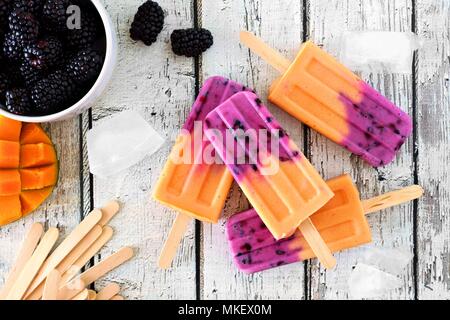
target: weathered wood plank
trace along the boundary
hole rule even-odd
[[[321,0],[319,1],[310,1],[310,38],[336,57],[339,53],[339,39],[344,31],[371,30],[398,31],[411,31],[412,2],[408,0],[396,1],[353,1],[329,1]],[[311,299],[344,299],[349,298],[347,283],[350,273],[364,250],[373,246],[380,247],[399,247],[413,251],[413,207],[412,203],[375,214],[369,218],[374,242],[364,248],[354,249],[337,254],[338,266],[334,271],[326,271],[314,260],[310,265],[310,286],[309,290]],[[395,162],[383,168],[375,170],[353,156],[344,149],[316,133],[311,131],[310,140],[310,154],[313,163],[327,179],[347,172],[354,178],[362,197],[367,198],[413,183],[413,157],[412,153],[413,143],[412,139],[402,148]],[[404,110],[412,115],[412,81],[410,76],[390,75],[375,75],[363,74],[362,77]],[[404,287],[383,298],[406,299],[414,298],[414,285],[413,268],[412,263],[403,277]]]
[[[80,166],[80,159],[79,150],[80,136],[79,117],[72,120],[44,125],[44,127],[49,134],[56,148],[60,165],[60,174],[58,184],[53,194],[39,209],[29,216],[19,221],[1,228],[0,229],[0,287],[1,287],[14,261],[26,234],[33,223],[38,222],[42,223],[47,227],[58,227],[60,230],[60,238],[62,238],[69,232],[79,223],[81,215],[80,194],[80,182],[79,178]]]
[[[269,85],[278,75],[273,69],[243,46],[239,45],[239,31],[243,29],[249,30],[266,40],[269,44],[285,53],[289,58],[293,58],[302,40],[302,12],[301,1],[224,0],[216,1],[203,0],[202,5],[202,25],[211,31],[215,37],[215,44],[204,56],[202,62],[202,79],[215,75],[222,75],[233,79],[254,88],[266,102]],[[295,299],[304,299],[304,267],[301,263],[249,276],[239,272],[231,261],[224,232],[225,218],[233,214],[248,208],[248,203],[239,188],[235,185],[227,202],[223,217],[218,225],[203,225],[203,258],[201,262],[202,278],[202,288],[201,297],[205,299],[272,299],[276,298]],[[274,114],[292,135],[299,145],[303,147],[302,127],[298,122],[276,107],[269,106]]]
[[[121,294],[130,299],[195,299],[195,246],[192,228],[188,233],[171,270],[165,271],[158,270],[156,263],[161,247],[175,217],[175,212],[164,207],[151,199],[151,191],[158,177],[176,137],[192,105],[194,94],[194,67],[192,59],[176,57],[170,49],[170,34],[175,28],[193,26],[192,5],[191,0],[159,2],[166,13],[165,26],[156,43],[149,47],[133,42],[129,36],[129,28],[138,7],[143,1],[139,0],[127,1],[107,1],[107,8],[117,29],[120,50],[116,72],[109,89],[93,110],[93,118],[94,124],[106,116],[127,109],[135,109],[159,132],[167,138],[167,143],[158,153],[142,162],[125,173],[121,186],[117,189],[112,179],[104,180],[94,179],[94,202],[96,207],[116,195],[123,204],[122,212],[111,222],[116,234],[100,255],[107,255],[125,245],[132,245],[137,251],[137,256],[124,266],[108,275],[104,280],[108,282],[115,281],[122,286]]]
[[[425,42],[418,56],[417,116],[418,150],[418,181],[425,188],[427,195],[418,205],[418,219],[417,250],[419,254],[417,268],[418,273],[417,286],[419,299],[450,299],[450,175],[448,169],[450,158],[450,95],[450,2],[445,0],[417,0],[417,32]]]

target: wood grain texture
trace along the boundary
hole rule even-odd
[[[419,0],[416,7],[417,15],[417,31],[424,42],[423,49],[419,51],[418,62],[417,105],[417,137],[418,181],[425,189],[428,195],[419,203],[417,220],[418,226],[417,241],[418,263],[417,268],[418,273],[417,286],[419,299],[450,299],[450,175],[447,167],[450,162],[450,70],[450,2],[445,0]]]
[[[108,256],[124,246],[133,246],[137,256],[96,283],[100,289],[110,282],[119,284],[126,299],[195,299],[198,285],[201,299],[349,299],[347,280],[353,267],[365,251],[371,248],[401,247],[415,253],[415,265],[409,265],[403,276],[403,287],[382,298],[389,299],[450,299],[450,193],[450,175],[447,169],[450,157],[450,3],[446,0],[270,0],[159,0],[166,14],[165,29],[150,48],[129,39],[129,28],[138,7],[145,0],[103,0],[115,26],[119,42],[118,64],[112,84],[92,111],[72,120],[44,126],[55,144],[60,161],[61,175],[54,193],[42,207],[29,217],[0,229],[0,288],[8,273],[26,233],[34,222],[60,227],[63,239],[94,206],[100,206],[112,198],[118,198],[122,204],[122,211],[110,222],[116,233],[95,261]],[[415,118],[415,139],[409,139],[394,163],[377,170],[371,168],[322,136],[310,131],[305,135],[301,123],[273,105],[267,105],[300,146],[307,145],[307,153],[316,167],[327,179],[347,172],[352,175],[364,199],[418,182],[425,190],[425,195],[416,206],[409,204],[387,210],[369,217],[374,239],[373,244],[337,254],[338,266],[335,271],[325,271],[314,261],[294,264],[250,276],[239,272],[231,260],[224,232],[226,218],[249,207],[248,202],[235,184],[225,207],[223,217],[217,225],[201,224],[200,277],[196,280],[196,256],[195,237],[192,225],[183,242],[172,269],[165,271],[158,270],[156,262],[164,240],[175,218],[175,212],[153,201],[150,195],[175,139],[194,102],[196,79],[201,84],[208,76],[223,75],[255,88],[265,102],[270,83],[278,76],[277,72],[238,43],[238,30],[245,29],[252,31],[290,59],[294,58],[305,35],[334,55],[338,55],[340,35],[346,30],[384,30],[409,31],[414,27],[424,43],[417,57],[416,85],[411,76],[362,74],[363,78]],[[106,117],[127,109],[135,109],[166,138],[167,142],[161,150],[116,178],[90,180],[85,136],[89,127]],[[170,34],[174,29],[194,26],[194,3],[199,5],[198,22],[213,33],[216,43],[200,59],[198,80],[193,59],[174,56],[170,48]]]
[[[411,31],[412,2],[408,0],[396,1],[367,1],[315,0],[310,2],[309,36],[312,40],[333,55],[338,57],[342,34],[346,31],[370,30],[393,31]],[[413,204],[409,203],[373,215],[368,218],[373,234],[373,244],[342,252],[336,255],[339,263],[334,271],[325,271],[315,260],[310,263],[309,299],[350,299],[347,281],[352,270],[365,251],[373,247],[399,247],[412,252],[414,247],[413,234]],[[413,141],[411,137],[400,151],[395,162],[385,167],[375,170],[344,149],[317,133],[311,132],[309,142],[310,157],[313,164],[318,168],[325,178],[331,178],[348,172],[353,177],[363,199],[365,199],[412,184],[414,180],[413,151]],[[411,76],[362,74],[362,78],[412,116],[413,112]],[[414,298],[413,264],[411,263],[402,278],[404,284],[402,288],[382,298],[389,299],[407,299]]]
[[[187,234],[172,269],[165,271],[158,270],[156,263],[161,247],[175,217],[175,212],[164,207],[151,199],[151,189],[155,183],[177,135],[193,102],[194,92],[194,65],[192,59],[174,56],[170,48],[170,34],[175,28],[193,26],[192,5],[191,0],[159,2],[166,15],[164,30],[158,37],[158,41],[149,47],[131,40],[129,34],[129,29],[135,13],[143,1],[139,0],[130,1],[103,1],[117,29],[119,50],[118,63],[112,83],[101,99],[92,110],[93,126],[103,118],[121,111],[131,109],[137,111],[159,132],[167,139],[167,143],[154,155],[147,158],[118,177],[104,180],[94,178],[94,206],[100,206],[112,198],[118,198],[122,205],[121,212],[110,222],[115,231],[113,239],[109,242],[98,258],[109,255],[124,245],[131,246],[136,249],[136,258],[106,276],[99,284],[108,282],[112,279],[122,287],[122,292],[127,299],[195,299],[195,244],[192,229]]]
[[[76,226],[80,221],[80,183],[79,179],[80,165],[79,144],[80,136],[79,119],[76,118],[72,120],[49,124],[43,126],[46,131],[50,136],[55,146],[58,156],[60,168],[60,174],[57,186],[53,193],[41,207],[33,213],[21,220],[6,226],[0,228],[0,287],[4,284],[4,279],[15,260],[16,255],[25,236],[33,223],[38,222],[42,223],[45,228],[52,227],[59,227],[61,239]]]
[[[202,58],[201,81],[212,75],[223,75],[255,89],[263,100],[267,102],[267,92],[272,81],[279,76],[277,72],[239,43],[239,30],[248,30],[263,38],[267,43],[284,53],[290,59],[294,58],[302,39],[302,9],[300,1],[287,1],[225,0],[215,1],[203,0],[201,9],[202,26],[210,30],[215,35],[215,44]],[[301,263],[249,276],[239,272],[231,260],[225,235],[225,220],[228,216],[248,208],[248,202],[239,188],[235,185],[226,204],[223,216],[217,225],[203,224],[202,258],[201,262],[202,282],[201,299],[304,299],[304,267]],[[268,105],[270,109],[300,146],[303,146],[302,127],[300,123],[276,107]]]

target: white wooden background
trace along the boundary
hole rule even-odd
[[[224,234],[225,218],[216,225],[194,223],[184,240],[172,269],[168,271],[159,271],[156,266],[157,255],[175,217],[175,213],[151,200],[150,194],[170,150],[175,137],[189,112],[199,85],[206,78],[213,75],[223,75],[254,87],[264,99],[271,81],[277,76],[276,72],[238,43],[238,30],[245,29],[254,32],[290,58],[294,58],[302,40],[311,39],[331,53],[337,55],[339,36],[346,30],[364,30],[415,31],[425,42],[418,54],[412,76],[362,74],[366,80],[414,117],[415,132],[394,163],[384,168],[374,170],[326,139],[304,127],[296,120],[274,106],[270,107],[326,179],[349,172],[354,178],[364,198],[418,182],[426,189],[426,195],[420,201],[375,214],[369,218],[374,240],[373,246],[386,248],[399,247],[409,249],[415,256],[403,278],[403,287],[383,298],[390,299],[450,299],[450,176],[448,168],[450,161],[450,0],[177,0],[158,0],[166,13],[165,27],[154,46],[146,47],[131,40],[128,31],[135,12],[143,0],[103,0],[117,31],[120,51],[117,69],[110,87],[92,111],[70,121],[45,126],[57,147],[61,163],[61,175],[57,191],[36,214],[0,230],[0,286],[13,260],[25,233],[33,222],[38,221],[70,231],[95,206],[99,206],[116,195],[123,204],[123,211],[113,222],[115,236],[100,255],[108,255],[126,244],[137,248],[137,257],[95,285],[100,288],[108,281],[115,281],[124,288],[124,296],[133,299],[348,299],[347,279],[361,252],[361,248],[337,254],[338,266],[335,271],[326,271],[315,261],[300,263],[249,276],[238,272],[231,262]],[[89,175],[86,151],[85,135],[88,128],[103,118],[125,109],[138,110],[169,141],[162,150],[126,172],[122,184],[112,181],[101,181]],[[202,26],[212,31],[216,44],[198,61],[172,55],[169,39],[172,29],[195,26]],[[235,185],[225,208],[223,218],[248,207],[248,203]]]

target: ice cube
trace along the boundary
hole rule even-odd
[[[407,266],[413,259],[413,254],[409,250],[397,248],[387,249],[372,248],[368,248],[364,254],[361,262],[365,264],[374,266],[383,271],[390,273],[394,275],[401,275],[404,271]]]
[[[375,267],[362,263],[358,263],[352,272],[348,281],[349,290],[350,294],[353,299],[368,299],[381,297],[390,291],[402,287],[402,281],[396,276],[380,270]]]
[[[124,111],[117,115],[102,121],[94,128],[88,132],[87,137],[88,156],[90,169],[91,173],[100,177],[105,178],[112,176],[140,162],[143,158],[156,152],[162,145],[165,141],[136,111]]]
[[[411,32],[394,32],[372,31],[355,31],[351,32],[347,32],[342,35],[340,55],[341,62],[349,68],[354,71],[378,73],[391,73],[408,74],[412,73],[413,67],[413,57],[414,51],[420,47],[420,42],[418,36]]]

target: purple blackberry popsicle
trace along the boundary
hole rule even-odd
[[[194,218],[206,222],[217,223],[219,217],[233,180],[231,175],[223,164],[210,161],[213,159],[205,159],[205,155],[208,148],[213,149],[207,139],[203,137],[203,123],[207,115],[215,108],[234,94],[249,89],[238,83],[220,76],[216,76],[207,79],[202,87],[185,124],[168,159],[157,183],[153,195],[156,200],[180,212],[175,221],[160,258],[159,265],[163,268],[168,268],[189,222]]]
[[[393,161],[397,153],[406,140],[412,133],[412,121],[409,116],[330,55],[311,42],[307,42],[303,44],[297,57],[292,63],[254,36],[246,32],[241,32],[241,41],[252,49],[283,74],[280,78],[272,84],[269,96],[269,100],[296,118],[312,128],[360,157],[374,167],[383,166]]]
[[[326,204],[333,197],[333,193],[328,186],[264,105],[256,94],[249,92],[242,92],[233,96],[211,112],[205,120],[205,133],[256,211],[275,239],[281,239],[291,236],[299,227],[312,248],[326,268],[332,268],[335,264],[335,260],[330,251],[311,222],[309,216]]]
[[[423,189],[418,186],[412,186],[385,194],[371,199],[361,201],[359,193],[350,176],[344,175],[327,181],[328,185],[335,194],[331,200],[310,218],[333,253],[352,248],[371,242],[371,231],[365,215],[418,198],[423,194]],[[254,209],[233,215],[227,222],[226,229],[227,238],[233,260],[239,269],[246,273],[253,273],[313,258],[316,256],[299,230],[289,238],[276,241]]]

